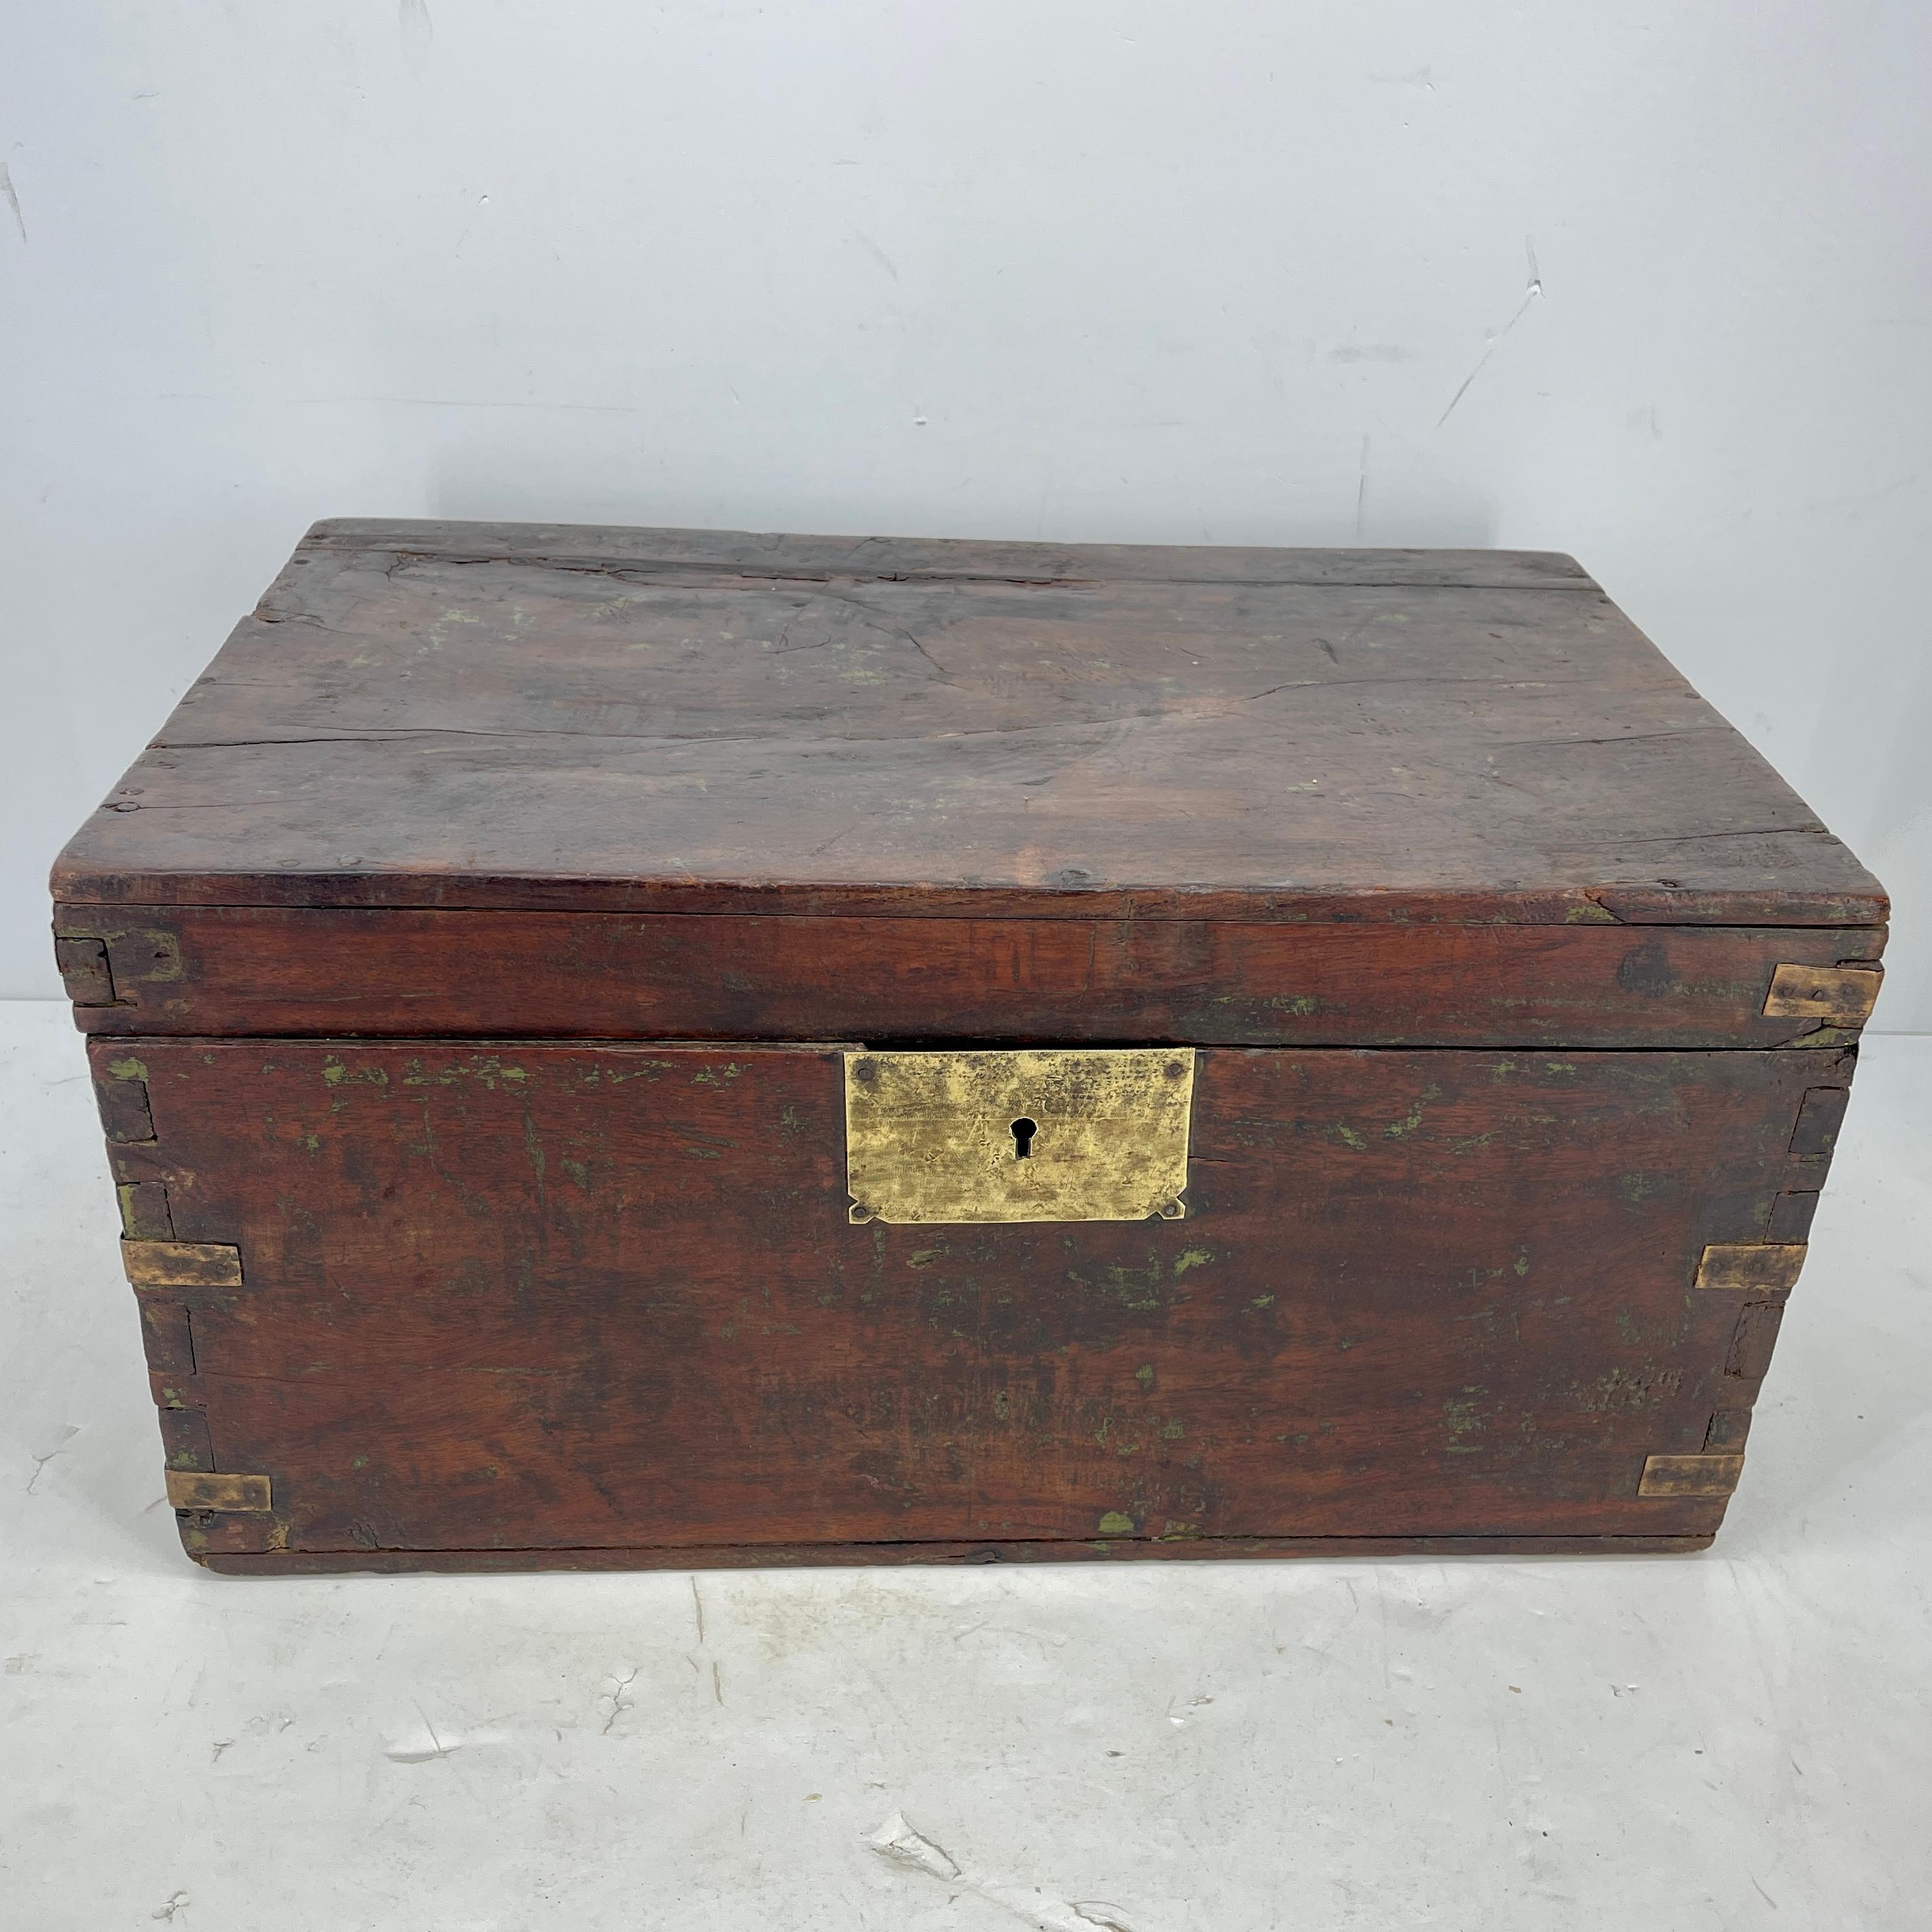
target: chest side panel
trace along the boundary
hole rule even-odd
[[[846,1219],[841,1058],[831,1048],[142,1040],[93,1047],[185,1534],[205,1552],[494,1553],[1101,1540],[1126,1551],[1168,1539],[1707,1534],[1720,1518],[1850,1078],[1849,1054],[1208,1049],[1198,1059],[1187,1219],[1130,1223],[855,1228]]]

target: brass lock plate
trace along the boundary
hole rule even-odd
[[[844,1054],[848,1175],[852,1221],[894,1223],[1125,1220],[1184,1216],[1196,1059],[1192,1048],[945,1052],[851,1052]]]

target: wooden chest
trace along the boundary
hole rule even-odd
[[[1842,1114],[1884,935],[1881,888],[1568,558],[1549,554],[1050,547],[482,524],[322,524],[56,867],[57,950],[89,1047],[184,1544],[218,1570],[292,1570],[1699,1546],[1720,1521]]]

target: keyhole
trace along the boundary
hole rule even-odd
[[[1032,1141],[1037,1130],[1037,1123],[1030,1118],[1022,1117],[1011,1122],[1011,1130],[1016,1144],[1015,1157],[1019,1160],[1030,1158]]]

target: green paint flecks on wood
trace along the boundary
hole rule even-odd
[[[1266,1006],[1300,1017],[1310,1016],[1319,1010],[1321,1002],[1314,997],[1308,995],[1281,995],[1269,998],[1263,1003]]]
[[[1441,1097],[1441,1088],[1433,1083],[1425,1088],[1405,1117],[1384,1129],[1384,1138],[1400,1138],[1413,1132],[1421,1126],[1426,1105]]]
[[[1480,1433],[1484,1427],[1478,1402],[1471,1398],[1482,1393],[1478,1390],[1466,1390],[1464,1398],[1450,1398],[1444,1402],[1443,1412],[1451,1439],[1449,1447],[1450,1453],[1474,1453],[1478,1446],[1463,1438]]]
[[[1104,1536],[1116,1536],[1130,1535],[1135,1533],[1136,1526],[1131,1517],[1118,1510],[1110,1510],[1101,1515],[1097,1526],[1099,1533]]]
[[[400,1081],[404,1087],[455,1086],[466,1078],[473,1078],[493,1092],[499,1082],[520,1083],[528,1080],[528,1072],[521,1066],[505,1065],[494,1056],[475,1056],[466,1064],[447,1064],[433,1072],[426,1070],[420,1058],[410,1060]],[[636,1077],[635,1072],[621,1072],[603,1068],[586,1076],[584,1084],[595,1084],[600,1075],[614,1082],[622,1078]]]
[[[1335,1130],[1337,1136],[1346,1144],[1358,1151],[1366,1150],[1367,1143],[1364,1138],[1346,1124],[1338,1124]]]
[[[116,1080],[148,1082],[151,1077],[146,1064],[138,1058],[128,1057],[110,1060],[106,1071]]]
[[[1214,1259],[1214,1252],[1204,1249],[1188,1249],[1176,1258],[1172,1272],[1177,1278],[1193,1268],[1207,1265]]]
[[[332,1054],[325,1060],[322,1073],[325,1083],[332,1087],[344,1084],[367,1084],[385,1088],[388,1084],[387,1071],[380,1066],[371,1066],[358,1072],[351,1072],[344,1062]]]
[[[1682,1367],[1646,1361],[1630,1372],[1619,1365],[1588,1384],[1574,1384],[1570,1394],[1578,1408],[1586,1413],[1604,1414],[1644,1412],[1658,1408],[1680,1389],[1684,1376]]]

